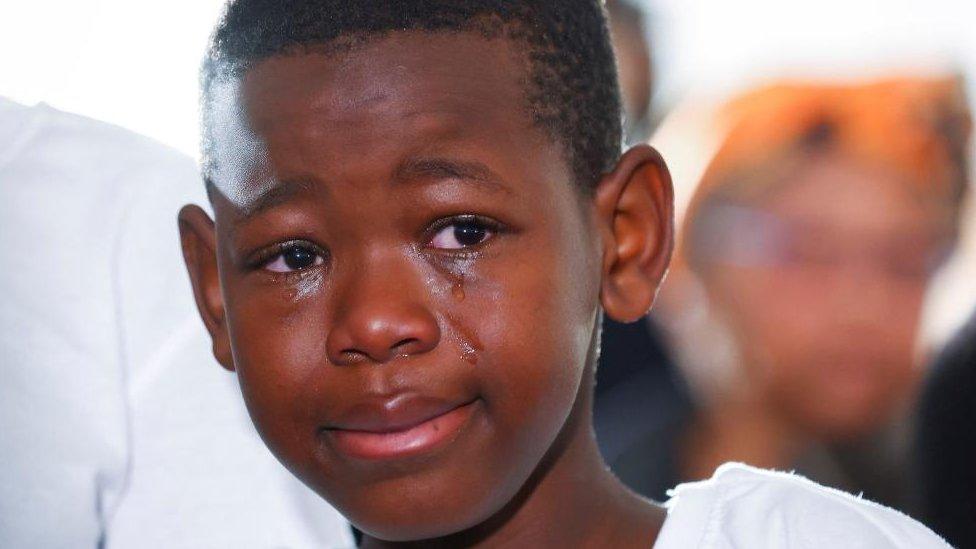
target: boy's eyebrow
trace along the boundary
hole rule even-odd
[[[459,179],[466,180],[481,184],[488,190],[494,192],[501,192],[511,194],[511,189],[503,183],[502,179],[486,165],[481,162],[450,159],[445,158],[415,157],[406,160],[399,165],[394,174],[396,181],[409,181],[419,179]]]
[[[243,218],[250,217],[287,201],[294,196],[301,193],[309,191],[315,187],[315,183],[307,179],[292,179],[277,182],[271,188],[256,198],[244,208],[243,214]]]
[[[400,164],[394,174],[395,181],[407,181],[426,178],[439,179],[462,179],[480,184],[489,191],[511,194],[512,190],[502,183],[502,179],[486,165],[479,162],[455,160],[440,158],[418,158],[409,159]],[[279,181],[268,190],[253,200],[253,202],[245,207],[242,218],[248,218],[287,201],[296,195],[313,190],[317,185],[314,180],[301,178]]]

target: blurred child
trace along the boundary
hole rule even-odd
[[[920,311],[929,280],[952,249],[958,228],[959,206],[967,181],[966,151],[970,118],[959,80],[918,78],[854,85],[780,84],[750,93],[727,106],[720,122],[730,129],[693,197],[684,221],[680,258],[668,291],[676,316],[663,316],[684,343],[684,361],[700,405],[678,449],[681,479],[705,478],[716,465],[731,459],[766,467],[799,470],[816,480],[901,507],[905,505],[904,419],[921,377],[914,350]]]
[[[653,65],[646,33],[644,12],[629,0],[607,0],[606,5],[612,42],[617,62],[624,119],[625,138],[627,142],[634,143],[646,140],[650,131],[651,117],[651,97],[654,85]]]

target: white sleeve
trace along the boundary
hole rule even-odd
[[[0,152],[0,293],[4,302],[0,309],[0,452],[3,456],[0,478],[0,547],[96,547],[103,535],[103,516],[114,504],[125,477],[127,462],[127,419],[118,342],[118,324],[113,308],[111,259],[125,201],[124,193],[109,194],[97,179],[111,167],[92,165],[83,149],[84,135],[47,125],[47,113],[24,111],[31,123],[24,126],[18,140]]]
[[[196,312],[179,248],[176,214],[182,203],[206,201],[196,167],[191,159],[119,128],[42,107],[13,109],[0,99],[0,298],[0,456],[0,547],[142,548],[251,547],[333,548],[353,545],[348,525],[337,512],[288,473],[261,443],[246,413],[234,375],[220,369],[211,356],[208,337]],[[26,116],[30,124],[9,132],[10,113]]]
[[[753,549],[797,549],[818,548],[847,549],[946,549],[950,546],[921,524],[899,512],[834,489],[826,488],[796,475],[761,470],[739,464],[726,464],[719,468],[710,480],[682,485],[671,492],[672,497],[667,504],[668,517],[654,549],[698,548],[703,549],[728,549],[746,547]]]

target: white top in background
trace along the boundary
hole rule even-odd
[[[899,512],[834,489],[826,488],[797,475],[760,470],[741,464],[726,464],[717,469],[713,477],[705,481],[683,484],[670,492],[671,498],[667,503],[668,517],[653,549],[929,549],[946,549],[950,546],[924,526]]]

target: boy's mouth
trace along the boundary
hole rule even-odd
[[[410,457],[430,452],[448,443],[455,438],[468,423],[478,404],[477,399],[460,402],[410,395],[401,396],[364,403],[355,406],[338,421],[322,430],[322,434],[329,438],[335,449],[351,457],[368,460],[386,460]]]

